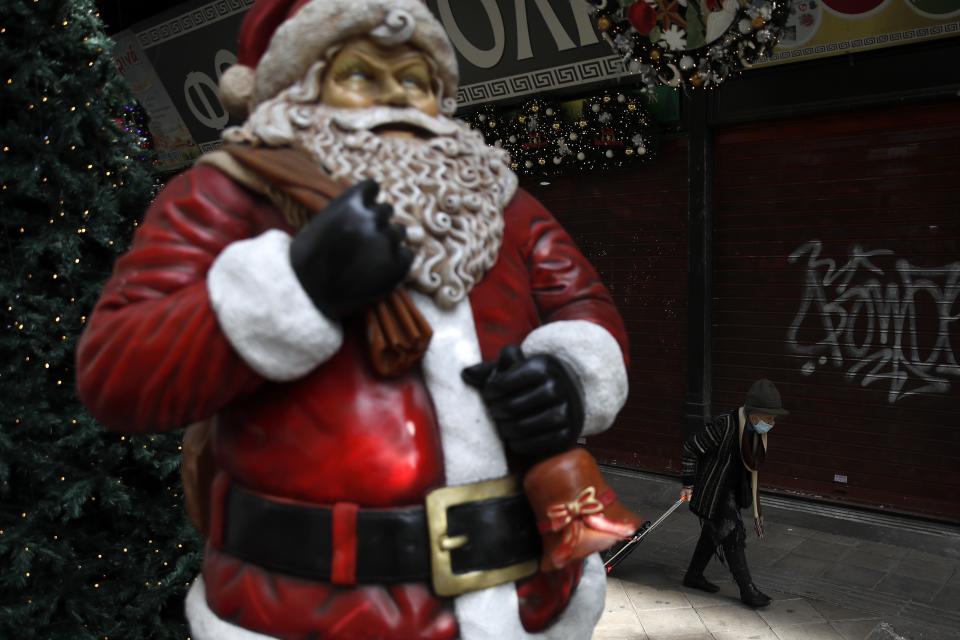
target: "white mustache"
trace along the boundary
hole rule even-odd
[[[341,109],[331,110],[331,120],[340,128],[349,131],[373,130],[378,127],[394,125],[408,125],[418,127],[438,136],[453,136],[458,130],[458,126],[454,120],[443,117],[432,117],[416,109],[379,106],[365,109]]]

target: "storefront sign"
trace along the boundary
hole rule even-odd
[[[157,168],[161,171],[173,171],[191,162],[200,155],[200,150],[152,65],[148,60],[135,35],[130,31],[125,31],[114,36],[115,43],[114,60],[118,69],[127,81],[134,95],[149,115],[149,128],[153,137]]]
[[[172,106],[180,114],[190,134],[203,152],[219,146],[219,133],[229,124],[229,116],[219,100],[217,87],[221,73],[237,60],[235,55],[238,31],[245,12],[253,4],[253,0],[220,0],[205,3],[194,0],[131,27],[144,54],[165,86]]]
[[[791,13],[781,40],[771,59],[772,63],[789,62],[856,52],[864,50],[912,43],[920,41],[960,35],[960,0],[793,0]]]
[[[609,46],[599,38],[590,18],[590,6],[581,0],[428,0],[427,4],[443,24],[457,51],[461,74],[461,83],[458,100],[461,107],[484,103],[507,101],[530,95],[574,87],[584,90],[599,83],[626,75],[618,56],[611,55]]]
[[[590,20],[589,5],[582,0],[425,0],[446,29],[457,52],[462,77],[458,97],[460,107],[510,101],[555,90],[573,90],[582,93],[627,75],[618,56],[611,55],[609,46],[599,38]],[[216,93],[221,72],[236,61],[237,36],[244,14],[255,0],[192,0],[130,28],[132,35],[122,34],[117,59],[130,58],[124,71],[153,120],[156,147],[166,166],[177,162],[188,163],[192,146],[206,152],[218,145],[221,130],[231,122]],[[794,10],[785,40],[773,56],[778,63],[957,33],[960,0],[826,0],[794,0]]]
[[[587,4],[579,0],[428,0],[427,4],[445,26],[456,49],[461,72],[460,107],[509,100],[546,91],[575,87],[586,88],[624,74],[621,64],[591,26]],[[220,131],[229,123],[229,117],[217,97],[217,86],[221,73],[236,60],[236,41],[242,18],[254,0],[219,0],[215,2],[189,2],[132,27],[141,51],[162,80],[172,105],[201,149],[206,151],[218,145]]]

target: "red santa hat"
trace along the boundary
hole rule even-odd
[[[220,97],[227,109],[236,114],[246,114],[250,107],[272,97],[302,78],[313,63],[325,57],[330,49],[355,36],[370,35],[385,44],[407,43],[423,51],[435,62],[442,85],[441,107],[445,113],[453,114],[458,82],[458,71],[454,50],[442,26],[421,0],[257,0],[246,15],[241,27],[237,64],[225,71],[220,80]]]

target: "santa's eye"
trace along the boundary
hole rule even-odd
[[[405,88],[411,90],[417,90],[425,92],[430,90],[430,75],[427,69],[421,64],[406,64],[403,68],[396,70],[395,76],[401,85]]]
[[[412,76],[407,76],[400,79],[403,85],[408,88],[423,90],[425,89],[425,84],[422,78]]]
[[[339,75],[340,79],[345,81],[366,82],[372,80],[372,73],[366,68],[359,66],[352,66],[343,70]]]

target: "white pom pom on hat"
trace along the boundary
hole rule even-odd
[[[221,76],[219,83],[219,94],[222,104],[230,114],[239,117],[243,117],[248,113],[255,89],[255,71],[250,66],[235,64],[227,69]]]
[[[413,18],[415,26],[405,41],[433,58],[444,89],[441,99],[446,112],[451,112],[456,99],[458,72],[454,50],[442,26],[421,0],[257,0],[246,15],[240,30],[238,62],[221,76],[219,87],[221,100],[230,113],[239,117],[246,115],[253,106],[275,95],[301,78],[314,62],[322,58],[330,48],[356,36],[365,35],[382,28],[388,17],[401,11]]]

